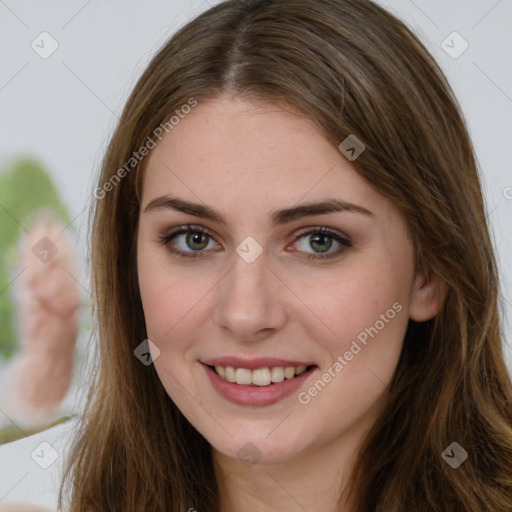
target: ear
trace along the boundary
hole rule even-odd
[[[418,273],[415,280],[411,296],[409,315],[411,319],[417,322],[423,322],[431,319],[437,315],[441,311],[446,299],[448,288],[446,282],[437,276],[432,275],[429,271],[424,273]]]

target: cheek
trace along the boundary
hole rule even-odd
[[[381,403],[381,398],[396,369],[408,323],[407,310],[404,303],[404,293],[393,279],[383,279],[376,276],[356,278],[354,273],[352,278],[348,277],[337,287],[337,291],[321,304],[322,319],[335,334],[326,334],[326,329],[317,323],[310,330],[310,334],[328,355],[323,363],[316,380],[303,390],[298,398],[300,403],[317,411],[337,411],[340,413],[332,415],[332,424],[328,427],[333,435],[341,429],[348,428],[350,423],[358,418],[362,418]]]
[[[142,244],[138,249],[138,275],[139,287],[146,325],[148,337],[156,342],[161,349],[165,348],[166,340],[171,339],[184,321],[189,322],[197,312],[201,299],[208,287],[203,281],[199,282],[186,272],[178,273],[170,263],[164,250],[153,250]]]
[[[202,339],[201,331],[208,316],[208,295],[215,283],[214,277],[200,276],[187,268],[178,270],[170,264],[165,254],[155,254],[141,247],[138,272],[140,293],[146,325],[147,337],[159,348],[159,355],[154,361],[155,370],[168,394],[183,412],[188,411],[191,405],[187,400],[189,393],[195,396],[198,392],[195,381],[191,377],[197,365],[198,340]]]
[[[321,322],[317,319],[311,320],[309,329],[312,337],[321,343],[333,362],[339,356],[346,356],[352,366],[367,366],[370,362],[383,365],[394,365],[399,354],[408,323],[407,305],[412,269],[406,259],[399,261],[395,258],[384,257],[379,260],[373,260],[372,265],[367,264],[361,259],[351,267],[331,279],[328,288],[331,293],[325,293],[325,286],[319,286],[313,294],[310,289],[308,297]],[[358,364],[351,363],[357,359]]]
[[[154,361],[154,366],[164,388],[180,409],[187,410],[189,405],[184,399],[183,386],[192,391],[188,369],[184,362],[194,339],[194,326],[199,325],[197,319],[200,303],[196,287],[190,282],[170,276],[165,265],[159,265],[154,261],[150,262],[145,260],[141,253],[139,269],[139,285],[148,338],[159,348],[159,355]]]

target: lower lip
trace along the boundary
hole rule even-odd
[[[212,369],[208,366],[202,363],[213,387],[221,396],[238,405],[255,406],[262,406],[271,405],[289,396],[298,390],[314,371],[317,367],[312,367],[299,376],[266,386],[255,386],[239,385],[235,383],[231,383],[223,379]]]

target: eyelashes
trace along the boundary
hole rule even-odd
[[[301,253],[302,257],[309,259],[320,260],[339,256],[352,246],[350,238],[339,231],[323,226],[305,228],[297,233],[293,244],[301,243],[302,249],[292,249],[291,252]],[[164,235],[158,237],[159,243],[167,248],[170,253],[180,258],[187,259],[194,259],[207,256],[208,251],[221,249],[220,245],[216,243],[214,237],[207,229],[197,225],[185,225],[176,228]],[[181,243],[182,247],[175,247],[176,240]],[[304,250],[309,248],[313,250],[312,254]],[[336,251],[329,251],[335,246]],[[320,250],[315,253],[315,247]]]
[[[160,244],[167,248],[170,253],[179,257],[193,259],[201,257],[204,257],[204,251],[200,250],[194,250],[187,252],[175,247],[170,243],[177,237],[186,234],[186,242],[191,240],[195,243],[197,243],[197,237],[190,237],[190,235],[200,235],[204,241],[205,237],[209,243],[213,238],[209,231],[199,226],[187,225],[185,226],[181,226],[172,230],[166,235],[159,237]],[[220,248],[220,245],[216,244],[216,248]]]

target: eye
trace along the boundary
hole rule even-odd
[[[294,243],[298,247],[291,250],[305,253],[305,258],[314,259],[324,259],[338,256],[347,248],[352,247],[351,240],[341,232],[325,227],[315,227],[302,231]],[[220,245],[215,242],[210,232],[200,226],[187,225],[175,228],[167,234],[159,237],[160,243],[168,248],[171,253],[183,258],[195,258],[204,256],[205,250],[220,249]]]
[[[351,240],[340,232],[326,227],[317,227],[301,233],[295,244],[299,251],[306,253],[307,258],[315,259],[328,258],[340,255],[347,248],[352,247]],[[312,248],[313,252],[309,252]]]
[[[203,255],[204,250],[220,248],[219,244],[215,243],[209,232],[200,226],[187,225],[176,228],[169,233],[159,238],[161,244],[167,246],[169,251],[181,257],[195,258]]]

